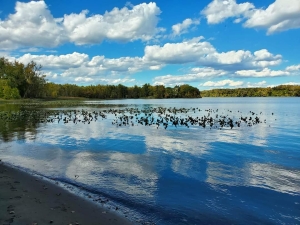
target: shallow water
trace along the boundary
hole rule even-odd
[[[5,162],[76,187],[78,192],[84,190],[85,195],[95,199],[99,196],[109,200],[109,207],[118,206],[120,213],[125,214],[134,221],[144,222],[149,221],[160,224],[300,224],[300,98],[202,98],[204,99],[87,101],[85,106],[64,107],[63,111],[71,109],[94,111],[112,108],[135,108],[142,109],[153,107],[199,108],[203,111],[187,112],[192,116],[204,116],[209,108],[219,115],[228,115],[237,120],[240,116],[251,116],[250,111],[256,113],[260,118],[261,123],[251,126],[215,128],[196,126],[168,126],[167,130],[160,126],[146,126],[139,124],[132,126],[120,126],[112,125],[114,114],[108,115],[106,119],[100,119],[87,123],[43,123],[32,118],[25,121],[6,122],[0,119],[0,158]],[[46,110],[62,110],[62,108],[48,108],[9,106],[0,106],[2,112],[15,112],[27,110],[41,111]]]

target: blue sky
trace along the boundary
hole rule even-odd
[[[261,87],[276,86],[282,84],[300,84],[300,0],[252,0],[248,1],[224,0],[181,0],[171,1],[161,0],[150,2],[141,1],[101,0],[69,1],[63,0],[23,1],[0,0],[0,56],[27,63],[33,60],[43,66],[43,71],[48,81],[59,83],[72,83],[80,85],[99,84],[122,84],[128,86],[149,84],[154,85],[162,84],[166,86],[189,84],[203,90],[218,88]]]

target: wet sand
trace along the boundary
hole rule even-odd
[[[8,224],[19,225],[38,225],[45,224],[74,225],[78,224],[83,225],[101,225],[99,224],[108,225],[121,225],[134,224],[126,218],[119,215],[113,211],[103,207],[98,203],[94,203],[75,195],[60,187],[45,180],[8,166],[0,162],[0,225]]]

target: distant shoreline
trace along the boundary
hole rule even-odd
[[[163,98],[159,99],[155,98],[124,98],[106,99],[96,98],[70,97],[50,98],[35,98],[15,99],[8,99],[10,100],[2,99],[0,97],[0,104],[3,103],[16,102],[16,103],[20,102],[25,103],[38,101],[43,102],[62,101],[97,101],[102,100],[100,101],[119,100],[152,100],[177,99],[192,99],[211,98],[295,98],[300,97],[300,96],[201,96],[203,97],[193,98]]]

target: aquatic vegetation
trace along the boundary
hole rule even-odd
[[[263,122],[259,117],[262,113],[258,114],[251,111],[246,114],[238,112],[238,116],[230,110],[225,111],[209,109],[203,110],[199,108],[178,108],[148,107],[143,109],[137,108],[105,108],[100,110],[70,109],[63,109],[63,110],[36,108],[33,109],[29,108],[16,111],[0,111],[0,121],[11,122],[22,120],[27,121],[34,121],[38,123],[71,123],[75,124],[80,123],[89,124],[96,121],[100,118],[105,119],[109,118],[112,119],[112,125],[119,126],[134,126],[138,125],[162,127],[166,129],[171,126],[178,127],[183,127],[200,126],[204,128],[216,128],[221,129],[227,127],[231,129],[235,127],[240,127],[243,123],[247,126],[252,126]]]
[[[237,129],[241,127],[250,127],[262,123],[266,123],[265,115],[262,112],[258,113],[250,111],[246,112],[228,110],[224,109],[202,109],[198,107],[182,108],[184,107],[153,107],[145,106],[137,108],[131,105],[117,104],[100,104],[96,101],[67,100],[57,101],[28,100],[26,101],[14,101],[7,104],[0,104],[0,132],[2,140],[8,141],[15,136],[22,138],[28,130],[33,136],[36,132],[36,129],[44,124],[50,123],[53,124],[71,124],[75,125],[80,123],[88,125],[92,123],[97,123],[101,124],[102,120],[106,120],[111,126],[118,127],[130,127],[139,126],[150,127],[158,129],[185,129],[195,127],[206,129]]]

